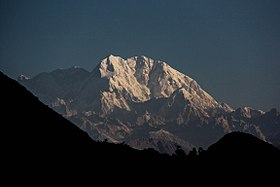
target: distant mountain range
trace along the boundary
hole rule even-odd
[[[179,144],[187,153],[194,147],[201,147],[206,148],[229,132],[237,131],[249,133],[280,148],[280,114],[276,109],[266,112],[248,107],[233,109],[225,103],[220,103],[205,91],[201,87],[196,81],[171,67],[167,63],[142,56],[136,56],[126,59],[111,55],[104,59],[90,72],[76,66],[68,69],[60,69],[47,73],[41,73],[31,79],[23,75],[19,76],[18,81],[34,94],[43,102],[85,131],[95,140],[106,140],[116,143],[124,142],[134,148],[141,149],[152,148],[162,153],[173,154]]]
[[[167,181],[174,182],[179,179],[186,179],[191,180],[193,175],[195,177],[223,176],[228,176],[230,172],[235,175],[238,170],[238,176],[247,178],[249,175],[255,176],[259,174],[268,182],[273,182],[278,179],[273,177],[274,170],[271,167],[279,168],[279,164],[280,150],[269,144],[251,135],[239,132],[231,133],[226,135],[214,144],[210,146],[208,150],[198,149],[192,149],[188,156],[178,147],[173,155],[161,154],[151,149],[146,149],[142,151],[131,148],[125,144],[116,144],[105,142],[98,142],[94,141],[83,131],[41,102],[21,85],[0,72],[1,98],[1,161],[2,179],[10,184],[18,183],[18,180],[11,180],[11,178],[20,179],[21,184],[34,182],[34,180],[49,181],[56,182],[62,180],[63,182],[82,179],[88,181],[97,180],[100,176],[104,183],[104,176],[111,178],[116,177],[143,178],[144,181],[156,181],[158,185]],[[160,180],[154,175],[164,176],[164,180]],[[260,168],[265,168],[264,172],[260,172]],[[217,169],[213,173],[213,168]],[[252,177],[247,180],[251,181]]]

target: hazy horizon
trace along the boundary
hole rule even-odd
[[[171,1],[147,1],[126,0],[119,2],[110,0],[104,1],[85,0],[81,1],[70,0],[44,1],[29,0],[25,1],[9,1],[1,0],[0,5],[0,70],[14,79],[21,74],[32,77],[42,72],[47,72],[60,68],[67,68],[76,65],[90,71],[105,57],[112,54],[126,58],[136,55],[144,55],[154,59],[164,61],[174,68],[196,80],[202,87],[206,91],[219,101],[227,103],[234,108],[248,106],[267,111],[273,108],[280,109],[280,65],[279,61],[280,57],[280,2],[276,0],[266,1],[259,0],[253,1],[201,0]]]

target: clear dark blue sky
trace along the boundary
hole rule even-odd
[[[59,68],[67,68],[74,65],[78,65],[88,70],[92,70],[102,58],[111,54],[119,55],[125,58],[135,55],[146,55],[153,58],[165,61],[175,68],[195,79],[201,86],[219,101],[223,101],[234,107],[243,106],[252,106],[266,111],[273,107],[280,108],[280,0],[172,0],[168,1],[160,0],[49,0],[42,1],[33,0],[0,0],[0,70],[15,79],[20,73],[31,77],[42,71],[49,71]]]

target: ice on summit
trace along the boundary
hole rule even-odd
[[[188,99],[196,106],[204,110],[209,108],[218,107],[219,105],[217,101],[200,87],[193,79],[174,69],[165,62],[154,60],[145,56],[136,56],[125,59],[118,56],[110,55],[99,64],[100,78],[109,80],[109,91],[103,90],[103,96],[107,98],[106,103],[111,106],[104,107],[110,109],[114,106],[120,107],[120,104],[108,103],[109,102],[113,102],[121,100],[126,109],[130,109],[129,103],[134,102],[145,102],[154,98],[168,98],[175,92],[180,89],[184,94],[186,99]]]

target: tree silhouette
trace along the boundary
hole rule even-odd
[[[177,147],[175,151],[175,154],[176,156],[181,158],[186,157],[186,153],[184,151],[181,147],[182,146],[177,145]]]
[[[198,150],[198,155],[201,156],[205,153],[205,150],[201,147],[199,147]]]
[[[196,158],[198,156],[197,151],[195,147],[193,147],[193,149],[189,152],[188,157],[192,159],[192,158]]]

